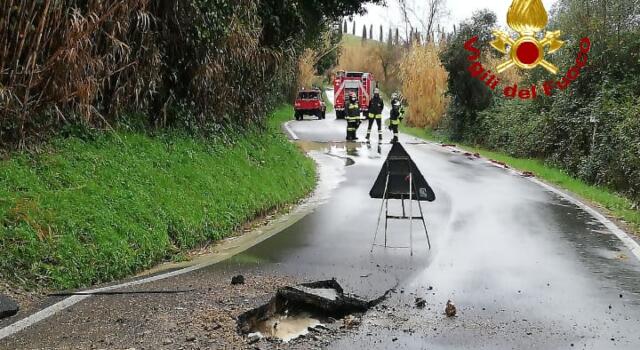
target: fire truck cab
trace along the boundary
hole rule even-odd
[[[337,71],[334,81],[334,105],[336,112],[337,119],[342,119],[346,117],[345,102],[351,92],[355,93],[358,99],[361,110],[365,117],[368,117],[368,112],[369,102],[373,95],[373,91],[377,86],[377,84],[372,73],[359,72]]]

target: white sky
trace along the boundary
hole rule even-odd
[[[500,26],[506,26],[506,17],[508,9],[513,0],[445,0],[445,5],[449,14],[440,21],[446,32],[452,31],[453,25],[458,23],[470,17],[474,11],[487,8],[495,12],[498,17],[498,22]],[[359,16],[355,17],[356,23],[356,34],[361,36],[363,24],[374,26],[374,38],[378,37],[378,28],[381,23],[384,27],[385,35],[389,27],[393,28],[398,27],[403,28],[402,17],[399,9],[397,0],[387,0],[388,7],[384,7],[376,5],[367,5],[368,14],[364,16]],[[407,0],[408,4],[416,8],[417,15],[422,15],[427,2],[426,0]],[[549,12],[557,0],[543,0],[546,10]],[[411,19],[417,26],[419,21]],[[351,31],[351,22],[348,30]]]

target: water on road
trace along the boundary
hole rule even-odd
[[[390,148],[390,132],[385,130],[383,143],[344,143],[346,123],[328,115],[326,120],[307,119],[290,123],[289,127],[300,139],[297,143],[320,163],[322,177],[335,177],[325,189],[323,199],[277,234],[269,236],[231,259],[178,278],[157,282],[155,286],[204,285],[220,278],[224,271],[257,271],[262,275],[291,276],[297,280],[310,281],[336,278],[346,290],[368,299],[376,298],[393,288],[390,298],[367,314],[358,329],[319,347],[335,349],[571,349],[640,349],[640,263],[629,249],[600,222],[571,202],[527,179],[483,160],[402,135],[401,141],[435,191],[438,200],[423,204],[432,246],[430,251],[419,223],[414,231],[414,256],[408,250],[377,248],[370,252],[381,202],[369,198],[368,194]],[[91,310],[105,306],[105,300],[88,299],[65,315],[58,315],[15,335],[6,345],[25,344],[26,336],[36,340],[39,332],[48,332],[47,341],[66,344],[61,338],[69,326],[56,328],[67,317],[80,318],[90,326],[110,329],[110,322],[92,322]],[[408,222],[391,222],[389,228],[389,245],[406,246],[410,242]],[[152,304],[136,303],[124,297],[111,302],[110,307],[121,308],[124,304],[133,312],[153,318]],[[458,315],[451,319],[444,315],[446,300],[452,300],[458,308]],[[391,202],[390,211],[400,213],[402,209],[399,203]],[[427,300],[424,308],[415,307],[416,297]],[[359,136],[363,140],[366,124],[360,127]],[[137,329],[145,329],[145,323],[140,321]]]

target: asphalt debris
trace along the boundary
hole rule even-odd
[[[239,275],[232,277],[231,284],[234,285],[241,285],[245,284],[245,277],[242,275]]]
[[[20,308],[18,304],[7,296],[0,294],[0,319],[1,319],[13,316],[17,314]]]
[[[448,300],[445,309],[445,314],[449,317],[455,317],[457,313],[457,310],[455,306],[451,300]]]

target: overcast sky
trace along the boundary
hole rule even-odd
[[[453,26],[463,20],[471,16],[474,11],[486,8],[492,10],[497,14],[499,25],[506,26],[506,18],[507,12],[512,0],[445,0],[448,15],[440,21],[447,31],[451,31]],[[357,22],[356,34],[361,36],[362,28],[362,24],[370,25],[374,25],[374,37],[377,37],[377,27],[382,24],[386,31],[390,26],[393,28],[401,26],[402,19],[397,0],[387,0],[388,5],[387,7],[367,5],[368,14],[364,16],[359,16],[355,18]],[[424,14],[424,5],[428,0],[407,0],[407,4],[413,4],[419,16]],[[553,5],[558,0],[543,0],[546,10],[550,11]]]

